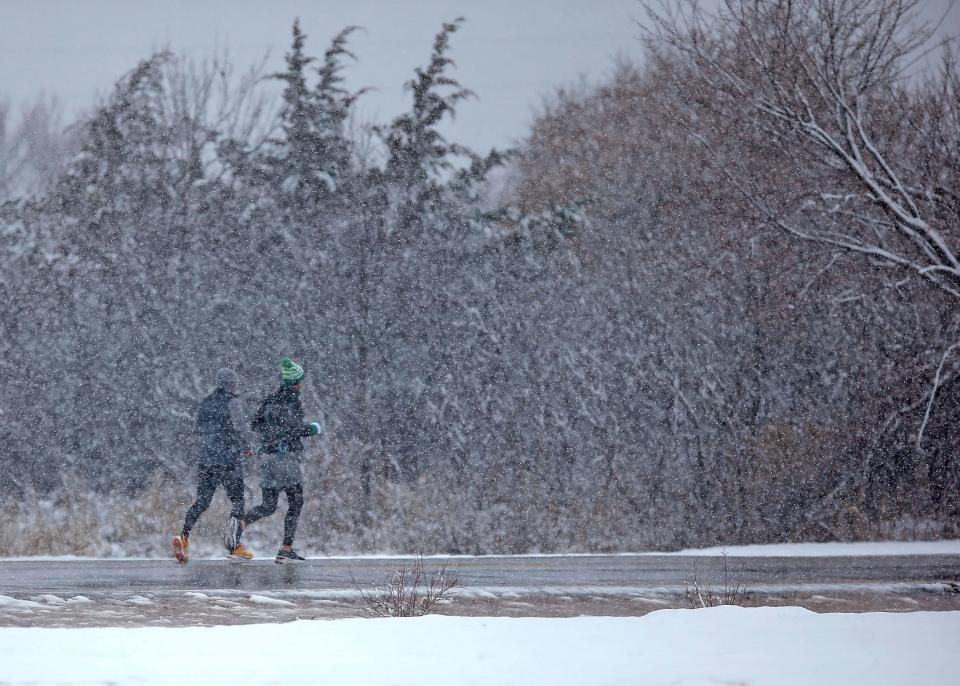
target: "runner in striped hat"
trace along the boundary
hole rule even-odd
[[[306,423],[299,390],[306,374],[303,367],[288,357],[281,359],[281,387],[265,398],[251,424],[251,428],[262,435],[260,468],[262,503],[246,514],[242,528],[276,512],[280,491],[286,493],[288,508],[284,520],[284,533],[282,545],[276,556],[276,563],[298,562],[304,560],[292,547],[303,502],[303,480],[301,462],[303,451],[302,439],[320,434],[322,429],[318,421]]]

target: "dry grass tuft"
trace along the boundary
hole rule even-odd
[[[387,574],[383,588],[375,586],[371,591],[364,590],[357,582],[351,572],[351,579],[355,587],[360,593],[367,610],[371,615],[381,617],[402,617],[421,616],[427,614],[442,600],[449,600],[454,596],[451,592],[459,586],[459,578],[455,575],[451,574],[446,564],[434,571],[425,571],[422,556],[418,554],[411,565],[404,565]]]
[[[748,598],[746,589],[738,579],[734,578],[729,568],[727,553],[723,552],[722,557],[723,564],[722,571],[722,584],[718,586],[710,586],[701,582],[695,568],[692,581],[685,584],[685,596],[690,607],[695,609],[725,605],[734,605],[743,606]]]

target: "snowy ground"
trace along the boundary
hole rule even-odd
[[[320,619],[369,617],[369,609],[356,590],[332,591],[197,591],[65,594],[44,593],[27,596],[0,595],[0,627],[61,628],[94,627],[162,627],[215,626]],[[698,600],[683,589],[627,589],[603,587],[585,587],[538,589],[499,587],[462,588],[436,606],[435,614],[454,616],[532,618],[570,618],[586,616],[637,617],[659,610],[698,607]],[[737,603],[749,607],[798,606],[818,612],[877,612],[960,611],[960,585],[945,583],[869,586],[859,585],[818,585],[803,589],[750,590]]]
[[[889,614],[817,614],[798,608],[752,608],[723,607],[704,610],[664,610],[639,618],[585,617],[566,619],[475,618],[430,616],[416,619],[350,619],[204,628],[0,629],[0,684],[171,683],[235,684],[252,683],[384,685],[517,684],[584,685],[624,684],[704,686],[711,684],[774,685],[935,685],[956,683],[958,662],[955,643],[960,633],[960,612]]]
[[[845,556],[960,555],[960,540],[938,540],[934,541],[899,541],[799,543],[723,546],[667,552],[657,551],[610,553],[610,556],[676,555],[687,556],[716,556],[726,554],[731,557],[818,557]],[[122,558],[130,560],[157,559],[153,557],[118,555],[110,557],[92,557],[71,555],[16,557],[0,557],[0,560],[17,561],[35,560],[60,561]],[[309,559],[413,559],[413,555],[406,554],[312,555],[309,550],[302,550]],[[577,555],[595,557],[604,554],[590,553],[532,553],[527,555],[485,555],[486,558],[509,557],[572,557]],[[446,559],[471,558],[476,556],[439,554],[435,555],[424,555],[424,559]],[[193,556],[198,559],[223,559],[219,552],[214,554]]]
[[[941,540],[939,541],[912,541],[908,542],[888,541],[849,543],[832,542],[824,543],[795,543],[718,547],[684,550],[672,554],[688,556],[713,556],[725,554],[731,557],[813,557],[848,556],[960,555],[960,540]]]

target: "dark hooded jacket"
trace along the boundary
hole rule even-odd
[[[303,451],[302,438],[313,434],[309,425],[304,423],[304,414],[299,392],[291,386],[285,385],[265,398],[251,424],[251,428],[262,435],[262,452],[272,454],[280,454]]]
[[[251,428],[262,435],[260,467],[261,488],[278,489],[302,483],[301,455],[303,450],[302,438],[314,434],[310,426],[304,423],[302,406],[299,392],[290,386],[284,385],[278,390],[265,398],[251,424]]]
[[[196,418],[196,431],[199,441],[198,461],[201,466],[232,466],[240,464],[243,451],[248,448],[246,437],[235,427],[232,407],[236,407],[235,397],[232,388],[225,384],[218,384],[217,388],[201,402]]]

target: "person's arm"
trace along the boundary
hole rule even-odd
[[[321,429],[320,425],[316,422],[305,423],[301,418],[298,423],[291,425],[286,435],[291,439],[308,437],[316,435],[320,433]]]
[[[312,422],[302,425],[301,430],[300,437],[308,437],[318,435],[322,432],[322,426],[317,422]]]
[[[204,448],[205,442],[205,419],[202,404],[197,412],[193,427],[193,430],[189,437],[188,449],[197,456]]]
[[[249,426],[240,401],[238,398],[232,398],[229,402],[229,408],[231,420],[232,430],[241,453],[248,454],[252,454],[252,446],[255,440],[251,431],[245,428]]]
[[[308,437],[318,435],[321,431],[321,427],[319,423],[315,422],[308,423],[304,422],[304,414],[302,405],[298,399],[294,407],[292,419],[294,420],[298,438]]]
[[[250,424],[252,431],[262,434],[264,433],[266,426],[266,421],[264,413],[266,405],[266,401],[261,403],[261,404],[256,414]]]
[[[197,437],[201,437],[209,431],[209,418],[206,409],[206,404],[203,400],[198,407],[194,424],[194,435]]]

